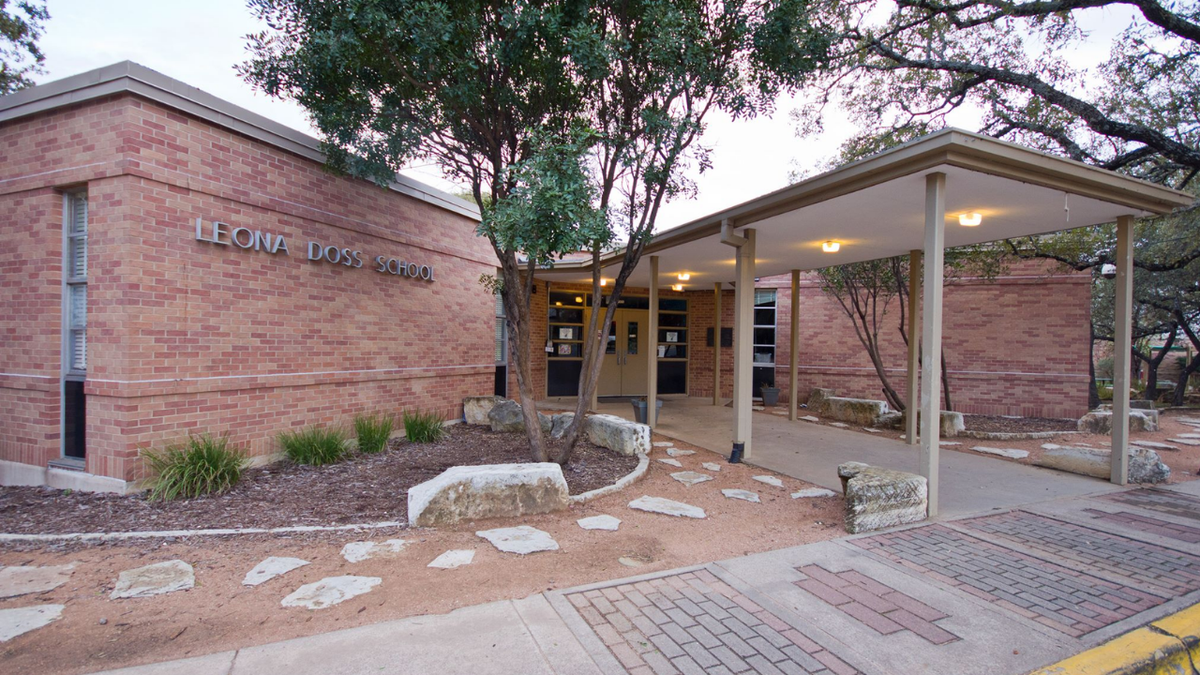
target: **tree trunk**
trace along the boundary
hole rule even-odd
[[[1178,332],[1178,324],[1173,324],[1167,334],[1167,338],[1155,357],[1150,356],[1153,352],[1153,347],[1150,348],[1150,354],[1143,354],[1135,349],[1132,350],[1133,355],[1144,362],[1147,368],[1147,378],[1146,387],[1143,393],[1143,399],[1153,401],[1157,398],[1157,380],[1159,368],[1172,347]]]
[[[953,411],[953,406],[951,398],[951,392],[945,350],[943,349],[941,353],[941,371],[942,387],[945,405],[945,410],[949,411]]]
[[[505,307],[510,334],[517,339],[510,341],[510,362],[516,363],[516,376],[523,419],[533,462],[546,462],[547,456],[540,421],[537,411],[531,370],[530,335],[532,324],[530,320],[530,297],[533,286],[533,269],[528,270],[528,275],[523,279],[515,255],[508,251],[508,255],[501,255],[501,268],[503,284],[501,293]]]
[[[1096,377],[1095,368],[1094,347],[1095,339],[1095,328],[1093,323],[1089,322],[1089,352],[1088,356],[1089,366],[1089,380],[1088,403],[1088,410],[1096,410],[1101,404]]]

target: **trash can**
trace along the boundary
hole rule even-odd
[[[773,406],[777,405],[780,392],[780,388],[770,387],[763,387],[761,390],[763,402],[764,406]]]
[[[631,401],[634,410],[636,423],[647,424],[647,401],[644,399],[635,399]],[[660,398],[656,400],[655,423],[657,424],[663,402]]]

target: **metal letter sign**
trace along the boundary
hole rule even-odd
[[[227,223],[212,221],[206,225],[199,216],[195,221],[195,239],[221,246],[232,246],[245,250],[263,251],[272,254],[282,253],[290,257],[288,245],[283,236],[242,227],[232,227]],[[307,260],[314,263],[326,263],[354,268],[364,267],[364,257],[362,251],[309,241],[307,245]],[[396,258],[380,255],[374,257],[375,272],[433,282],[434,280],[434,266],[409,262]]]

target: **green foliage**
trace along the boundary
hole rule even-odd
[[[236,448],[229,447],[228,438],[200,435],[189,437],[185,442],[169,446],[159,452],[144,450],[141,454],[147,470],[151,474],[149,495],[151,499],[167,500],[195,498],[206,494],[225,491],[237,483],[248,461]]]
[[[319,466],[337,462],[344,458],[348,451],[347,447],[348,435],[345,430],[339,427],[321,427],[313,425],[296,431],[285,432],[278,434],[278,440],[288,458],[295,463],[315,466]]]
[[[44,0],[0,0],[0,95],[5,95],[32,85],[31,75],[43,72],[44,56],[37,44],[42,35],[44,22],[50,18]]]
[[[1101,383],[1097,383],[1097,387],[1098,395],[1101,400],[1110,401],[1112,400],[1113,390],[1111,385]]]
[[[393,429],[395,420],[391,415],[377,414],[367,415],[357,415],[354,420],[354,425],[359,451],[370,454],[378,453],[386,448]]]
[[[445,434],[443,423],[445,419],[439,412],[405,412],[403,416],[403,423],[408,441],[416,443],[428,443],[435,442],[443,438]]]

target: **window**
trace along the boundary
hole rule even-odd
[[[86,371],[87,351],[86,321],[87,317],[87,234],[88,218],[86,193],[75,193],[66,195],[66,210],[64,265],[65,297],[64,325],[66,330],[64,355],[66,371],[71,374],[82,374]]]
[[[775,379],[776,331],[776,289],[755,289],[754,298],[754,321],[752,342],[753,362],[753,396],[761,396],[761,388],[765,386],[773,387]]]
[[[506,365],[508,353],[506,316],[502,296],[498,294],[496,296],[495,317],[495,361],[496,365]]]

